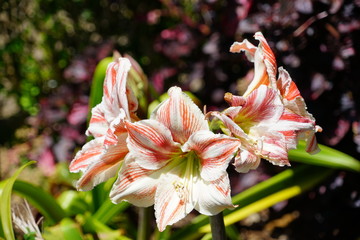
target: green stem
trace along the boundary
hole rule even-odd
[[[145,208],[141,207],[143,208],[139,208],[139,222],[138,231],[137,240],[146,240],[150,239],[150,219],[152,211],[152,208],[150,207]]]
[[[210,216],[210,222],[212,235],[212,239],[215,240],[225,240],[226,238],[225,227],[224,223],[223,214],[221,211],[219,214],[212,216]]]

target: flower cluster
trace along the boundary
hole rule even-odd
[[[321,129],[315,125],[315,120],[306,110],[305,104],[295,84],[284,69],[279,68],[277,73],[275,57],[261,33],[256,33],[254,37],[261,42],[257,48],[246,40],[234,44],[229,51],[234,52],[245,51],[248,58],[255,63],[255,73],[254,78],[243,96],[235,96],[229,93],[224,96],[230,107],[221,112],[210,112],[205,116],[195,103],[178,87],[173,87],[168,90],[169,98],[160,103],[151,114],[150,119],[140,120],[136,115],[138,103],[127,81],[128,73],[132,65],[127,58],[120,58],[108,66],[104,86],[104,95],[101,103],[92,110],[92,116],[87,133],[95,138],[83,146],[69,166],[71,172],[84,172],[77,184],[78,190],[89,190],[119,173],[110,193],[111,200],[115,203],[125,200],[137,206],[145,207],[154,205],[156,218],[159,230],[163,231],[165,227],[179,221],[194,209],[204,215],[214,215],[228,208],[234,207],[231,201],[229,177],[226,170],[233,159],[237,171],[244,172],[258,167],[261,157],[277,165],[288,165],[287,152],[296,146],[298,140],[303,139],[307,141],[307,151],[313,153],[318,150],[314,133]],[[210,130],[207,118],[213,116],[212,121],[220,121],[224,134],[214,133]]]

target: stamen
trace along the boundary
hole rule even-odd
[[[179,181],[175,181],[172,183],[178,196],[181,200],[184,200],[185,192],[185,187],[183,183]]]

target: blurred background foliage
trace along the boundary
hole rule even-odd
[[[7,0],[0,2],[0,175],[0,180],[9,177],[18,166],[29,160],[36,160],[39,166],[25,169],[24,179],[30,177],[34,183],[41,184],[55,195],[72,184],[59,176],[58,163],[68,164],[74,154],[86,141],[85,132],[91,81],[96,66],[101,59],[113,55],[114,50],[130,55],[139,62],[153,88],[149,102],[175,84],[193,93],[210,111],[227,107],[222,98],[225,92],[241,94],[253,75],[252,66],[242,54],[229,54],[228,50],[232,43],[247,38],[255,44],[251,37],[257,31],[263,31],[277,58],[278,65],[286,68],[298,86],[317,122],[325,130],[318,136],[319,142],[338,149],[360,160],[360,53],[360,0],[297,0],[293,1],[239,0],[158,0],[154,1],[134,0],[65,1],[53,0]],[[326,183],[306,196],[275,208],[277,217],[287,211],[293,213],[291,207],[305,201],[314,203],[307,207],[308,215],[301,215],[314,226],[313,233],[323,238],[338,236],[340,232],[351,230],[345,219],[352,219],[359,214],[360,202],[359,177],[355,174],[339,171]],[[282,170],[262,163],[262,169],[234,178],[234,194]],[[244,222],[249,225],[249,234],[265,224],[261,219]],[[339,207],[342,209],[328,213],[326,209]],[[337,215],[344,221],[339,224],[333,215]]]

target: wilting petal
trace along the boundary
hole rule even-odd
[[[134,123],[126,122],[126,126],[129,134],[128,143],[129,150],[136,159],[137,163],[142,167],[148,169],[158,169],[165,165],[169,159],[171,159],[175,154],[180,152],[180,144],[173,141],[171,133],[166,127],[157,121],[153,120],[144,120]]]
[[[273,130],[279,131],[283,131],[298,130],[296,131],[303,130],[308,130],[313,129],[315,122],[310,119],[291,112],[289,110],[285,109],[280,118],[276,123],[270,125],[270,129]]]
[[[230,192],[231,192],[229,179],[227,172],[214,181],[209,182],[203,181],[199,181],[194,190],[194,194],[198,195],[197,199],[198,199],[196,206],[195,204],[195,209],[202,214],[207,215],[214,215],[219,213],[226,208],[232,208],[236,207],[232,204]]]
[[[272,163],[276,165],[282,166],[286,165],[290,166],[288,159],[287,151],[287,147],[285,138],[282,134],[275,132],[269,132],[267,128],[257,127],[253,129],[254,133],[256,130],[258,137],[258,141],[262,141],[259,144],[259,150],[262,158],[266,159]]]
[[[125,165],[123,166],[115,183],[114,183],[110,193],[110,198],[115,204],[125,200],[137,206],[142,207],[146,207],[150,206],[154,204],[154,200],[157,183],[157,180],[161,172],[158,172],[141,168],[134,160],[130,153],[125,160]]]
[[[209,130],[208,124],[206,120],[204,115],[196,105],[187,95],[183,93],[179,87],[173,87],[168,90],[169,98],[160,104],[154,111],[151,116],[151,119],[155,119],[165,125],[171,131],[174,141],[178,142],[182,144],[186,142],[191,135],[193,133],[200,130]]]
[[[278,132],[285,136],[286,140],[287,147],[288,149],[292,149],[296,148],[298,140],[302,138],[299,137],[299,133],[303,131],[313,131],[315,122],[310,119],[306,117],[301,116],[292,112],[287,109],[285,109],[285,110],[279,120],[279,121],[273,123],[268,126],[269,127],[268,131],[273,131]]]
[[[184,145],[181,149],[185,152],[195,151],[196,155],[200,158],[201,168],[201,177],[206,181],[211,181],[215,180],[219,178],[223,175],[227,168],[230,161],[233,157],[239,147],[240,147],[241,143],[239,139],[234,138],[221,134],[215,134],[209,131],[203,131],[205,130],[194,133]]]
[[[109,125],[104,115],[104,107],[102,103],[100,103],[92,109],[92,115],[90,121],[89,126],[86,132],[86,135],[90,136],[91,135],[95,137],[100,137],[105,135],[108,129]]]
[[[115,176],[124,158],[128,152],[128,147],[124,144],[127,134],[123,134],[119,139],[122,144],[115,145],[108,147],[104,153],[99,156],[99,159],[88,167],[84,172],[82,176],[79,180],[76,187],[80,190],[86,191],[91,190],[94,186],[107,180],[110,178]]]
[[[277,67],[276,60],[275,56],[267,42],[265,38],[261,32],[256,32],[254,36],[254,38],[260,41],[258,48],[262,55],[264,63],[265,63],[268,75],[270,79],[270,86],[272,87],[276,87],[276,77]]]
[[[161,178],[157,187],[155,198],[155,211],[156,221],[160,232],[161,231],[165,230],[166,226],[177,222],[185,217],[189,212],[193,210],[196,200],[197,199],[192,199],[192,186],[189,187],[183,184],[184,181],[183,178],[179,177],[180,172],[170,172],[163,175]]]
[[[300,96],[301,97],[300,93],[296,85],[292,80],[288,72],[282,67],[278,68],[279,74],[277,82],[277,87],[279,90],[283,98],[284,98],[289,101],[294,100],[295,98]]]
[[[263,85],[270,86],[268,87],[276,88],[276,70],[277,66],[275,57],[265,38],[260,31],[254,34],[254,38],[260,41],[260,42],[257,48],[251,44],[245,39],[242,43],[235,42],[231,47],[229,51],[235,53],[235,52],[239,53],[242,51],[244,51],[249,60],[254,62],[255,73],[254,77],[247,90],[243,95],[245,97],[249,95],[253,91]]]
[[[69,168],[70,172],[76,172],[83,171],[96,161],[98,161],[104,151],[104,147],[103,144],[104,138],[98,138],[93,140],[92,140],[85,144],[82,148],[76,155],[74,159],[70,162]]]
[[[241,173],[246,173],[250,170],[255,169],[259,166],[261,158],[256,154],[255,153],[254,154],[255,150],[249,151],[247,148],[243,147],[242,147],[235,158],[234,167],[235,165],[235,170]]]
[[[244,41],[240,42],[234,42],[230,48],[230,52],[235,53],[239,53],[242,51],[244,51],[249,61],[254,62],[254,58],[257,47],[255,46],[246,39]]]
[[[320,150],[319,146],[318,148],[317,138],[316,140],[315,133],[318,131],[316,130],[314,131],[310,131],[306,132],[307,138],[305,138],[306,140],[306,152],[310,153],[311,154],[315,154],[319,152]],[[323,130],[319,130],[320,133]],[[318,127],[317,125],[316,127]]]
[[[251,93],[247,98],[245,104],[233,121],[240,124],[246,133],[248,128],[254,125],[261,123],[273,122],[279,119],[284,109],[276,90],[267,87],[262,85]]]

